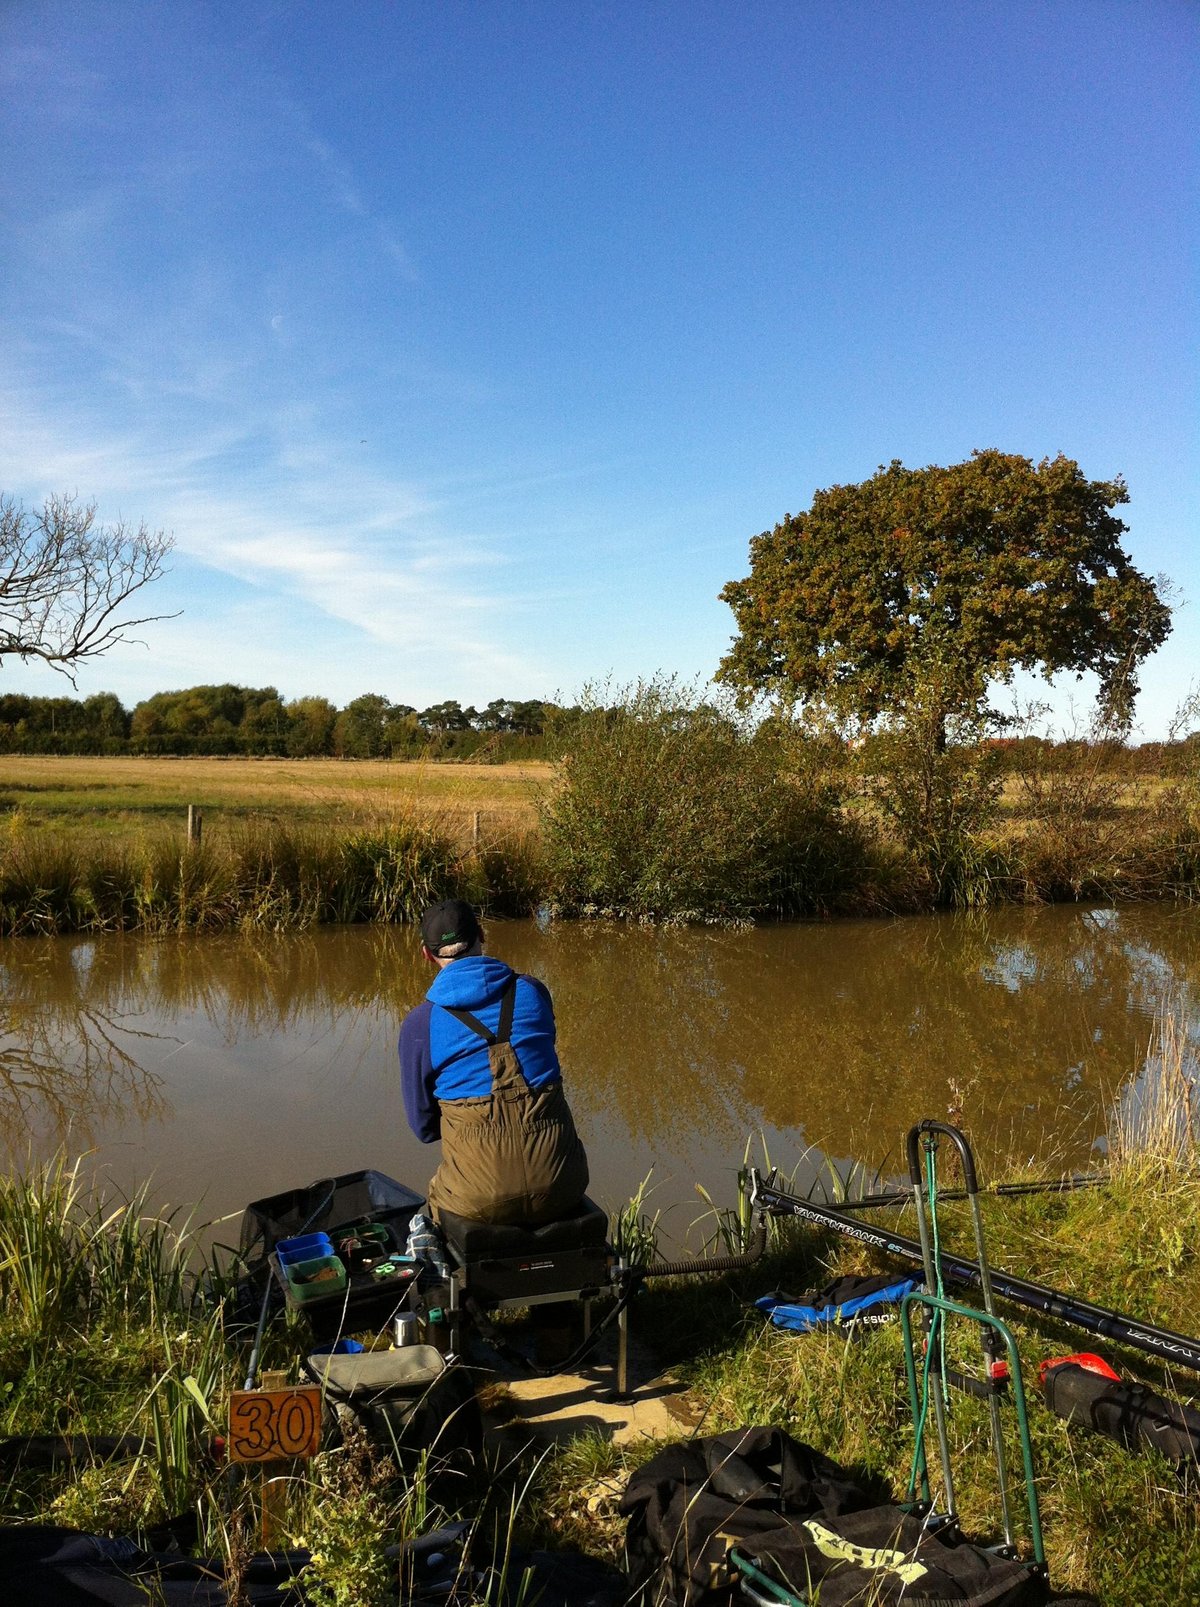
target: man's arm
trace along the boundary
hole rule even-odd
[[[440,1138],[440,1108],[433,1092],[434,1072],[430,1049],[429,1023],[432,1005],[425,1000],[407,1015],[401,1027],[399,1040],[402,1092],[407,1119],[415,1135],[422,1143],[432,1143]]]

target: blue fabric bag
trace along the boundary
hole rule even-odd
[[[779,1291],[756,1300],[756,1308],[768,1315],[775,1326],[795,1332],[807,1332],[822,1328],[836,1327],[849,1330],[880,1326],[897,1320],[900,1304],[906,1294],[920,1286],[920,1279],[890,1275],[872,1277],[842,1277],[819,1290],[791,1296]]]

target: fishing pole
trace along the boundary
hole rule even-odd
[[[1107,1185],[1111,1180],[1106,1173],[1075,1175],[1063,1178],[1000,1184],[976,1190],[979,1196],[1017,1197],[1043,1193],[1068,1192],[1078,1189]],[[857,1199],[838,1201],[833,1208],[843,1213],[896,1205],[912,1204],[912,1189],[904,1189],[863,1196]],[[967,1190],[939,1190],[939,1201],[963,1201],[970,1197]]]
[[[989,1268],[993,1293],[1011,1302],[1153,1356],[1160,1361],[1178,1364],[1200,1373],[1200,1341],[1004,1272]],[[917,1240],[866,1225],[836,1209],[791,1194],[750,1170],[751,1203],[771,1214],[796,1217],[819,1227],[832,1230],[891,1256],[923,1265],[922,1247]],[[976,1262],[943,1252],[940,1258],[944,1276],[956,1282],[980,1285],[984,1275]]]

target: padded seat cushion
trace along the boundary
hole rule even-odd
[[[446,1361],[433,1346],[417,1344],[380,1351],[366,1351],[355,1354],[314,1354],[308,1357],[308,1372],[320,1383],[325,1385],[341,1398],[354,1399],[360,1396],[375,1397],[399,1390],[419,1393],[437,1381],[446,1372]]]
[[[454,1258],[460,1265],[486,1258],[511,1258],[603,1246],[607,1240],[608,1222],[606,1213],[585,1196],[576,1210],[566,1217],[539,1226],[499,1225],[476,1221],[444,1211],[439,1214],[439,1227]]]

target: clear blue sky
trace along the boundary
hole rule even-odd
[[[80,673],[79,693],[112,688],[129,704],[153,691],[222,679],[345,700],[370,690],[410,704],[576,693],[584,681],[670,670],[707,678],[729,642],[733,617],[715,594],[747,568],[747,541],[826,485],[866,478],[883,461],[951,463],[986,445],[1039,458],[1064,450],[1093,478],[1127,478],[1131,553],[1144,570],[1169,573],[1192,603],[1143,675],[1142,729],[1157,736],[1200,666],[1197,450],[1197,151],[1200,9],[1190,0],[789,0],[347,1],[5,1],[0,16],[4,271],[0,281],[0,486],[28,501],[68,488],[177,536],[173,573],[150,600],[184,615]],[[71,689],[49,670],[4,663],[2,688],[52,695]]]

